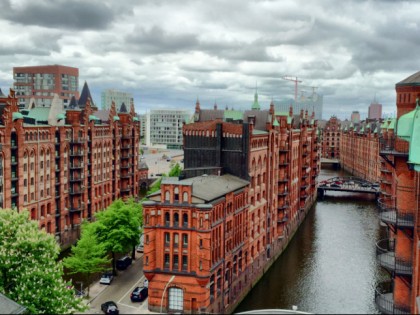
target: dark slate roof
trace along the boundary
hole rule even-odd
[[[124,102],[121,104],[120,111],[118,112],[123,113],[128,113],[127,108]]]
[[[299,129],[300,127],[300,114],[295,114],[294,116],[293,114],[292,128],[295,129]]]
[[[0,310],[2,314],[22,314],[26,313],[26,308],[24,307],[0,293]]]
[[[0,89],[0,98],[6,98],[7,97],[2,91],[0,87]]]
[[[269,121],[269,114],[268,110],[249,110],[244,112],[244,117],[243,121],[248,123],[248,118],[251,117],[255,117],[254,129],[265,131],[267,127],[266,123]]]
[[[69,108],[73,109],[78,108],[77,102],[74,96],[73,95],[70,101]]]
[[[92,97],[89,88],[87,84],[87,82],[85,82],[79,99],[78,101],[78,105],[82,106],[80,107],[85,107],[85,106],[87,102],[88,98],[90,98],[91,106],[94,106],[93,98]]]
[[[418,71],[418,72],[397,83],[396,86],[413,85],[420,85],[420,71]]]
[[[201,122],[214,120],[218,119],[223,120],[224,116],[224,110],[218,110],[210,109],[212,110],[202,109],[204,110],[200,110],[199,121]]]

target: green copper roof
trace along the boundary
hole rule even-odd
[[[26,116],[29,118],[33,118],[36,121],[48,121],[49,114],[50,112],[50,108],[48,107],[33,107]]]
[[[139,118],[138,117],[134,117],[133,120],[134,121],[139,121]]]
[[[89,121],[94,120],[99,120],[99,118],[94,115],[89,115]]]
[[[62,114],[57,114],[56,119],[59,120],[64,120],[66,116],[65,115],[64,113],[60,113]]]
[[[19,112],[13,112],[12,115],[13,122],[14,121],[18,119],[23,119],[23,115]]]
[[[416,115],[416,110],[414,110],[401,116],[398,121],[397,132],[398,137],[399,137],[407,141],[410,141],[412,134],[414,119],[415,113]]]
[[[268,132],[255,129],[254,129],[252,133],[254,135],[263,135],[268,134]]]
[[[350,128],[354,128],[354,126],[353,121],[352,123],[351,121]]]
[[[366,127],[366,129],[370,129],[371,127],[370,123],[368,123]]]
[[[420,107],[416,105],[416,109],[406,114],[401,116],[398,121],[397,132],[397,136],[409,142],[409,158],[408,163],[414,164],[414,170],[420,173],[420,145],[419,147],[420,139]]]
[[[114,116],[113,119],[115,121],[119,121],[120,120],[119,116]]]
[[[390,122],[388,128],[389,129],[395,129],[395,126],[396,120],[397,119],[393,118],[391,120],[390,118]]]
[[[364,126],[362,126],[362,127],[359,131],[359,133],[364,133]]]
[[[273,124],[274,127],[276,127],[280,126],[278,121],[275,117]]]
[[[289,116],[289,112],[283,111],[276,111],[275,114],[275,116]]]
[[[225,110],[224,112],[224,116],[223,118],[225,122],[227,119],[238,120],[243,120],[243,113],[241,111],[231,110]]]
[[[257,90],[254,95],[254,103],[252,105],[252,110],[260,110],[260,106],[258,100],[258,95]]]

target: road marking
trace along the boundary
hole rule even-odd
[[[120,303],[125,297],[128,293],[132,292],[135,287],[139,286],[140,281],[142,281],[142,278],[144,282],[145,277],[143,274],[140,279],[131,287],[132,288],[128,290],[130,291],[127,291],[117,303]]]
[[[117,304],[122,305],[126,307],[132,308],[137,310],[137,307],[136,307],[122,303],[118,302]]]

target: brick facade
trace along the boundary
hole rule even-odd
[[[243,117],[235,122],[226,122],[221,119],[201,120],[199,104],[196,108],[196,123],[184,125],[184,177],[172,184],[170,178],[163,181],[159,192],[150,196],[148,201],[143,203],[145,222],[144,274],[149,280],[149,310],[160,312],[161,305],[164,311],[191,313],[203,312],[214,313],[231,313],[250,289],[281,253],[292,237],[316,198],[316,179],[319,172],[319,158],[316,121],[302,111],[299,116],[292,113],[275,113],[273,104],[268,112],[255,110],[244,113]],[[213,200],[205,200],[200,197],[199,191],[190,181],[208,180],[208,191],[214,190],[210,180],[228,175],[247,184],[232,191],[232,185],[220,185],[220,196]],[[188,243],[184,248],[179,240],[185,236]],[[214,111],[206,113],[207,117],[214,117],[217,110],[216,105]],[[173,246],[174,234],[178,235],[178,244]],[[187,224],[180,220],[185,216]],[[185,266],[180,264],[185,259]]]
[[[6,208],[28,209],[32,219],[39,221],[40,228],[45,228],[48,233],[54,234],[63,248],[75,242],[79,235],[80,224],[83,219],[91,220],[94,214],[110,205],[114,199],[138,195],[138,183],[145,170],[139,169],[138,164],[140,127],[132,106],[130,112],[116,112],[115,107],[110,109],[107,121],[101,121],[94,115],[95,111],[90,105],[90,100],[85,104],[83,109],[77,108],[69,109],[57,116],[52,124],[32,122],[19,112],[16,95],[12,89],[10,95],[5,98],[0,98],[0,108],[2,115],[0,126],[0,139],[1,143],[0,160],[1,177],[0,188],[1,207]]]

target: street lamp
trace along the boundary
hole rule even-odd
[[[162,313],[163,301],[165,294],[166,290],[170,283],[174,280],[175,276],[176,275],[172,275],[171,277],[165,286],[162,296],[161,302],[160,313]]]

